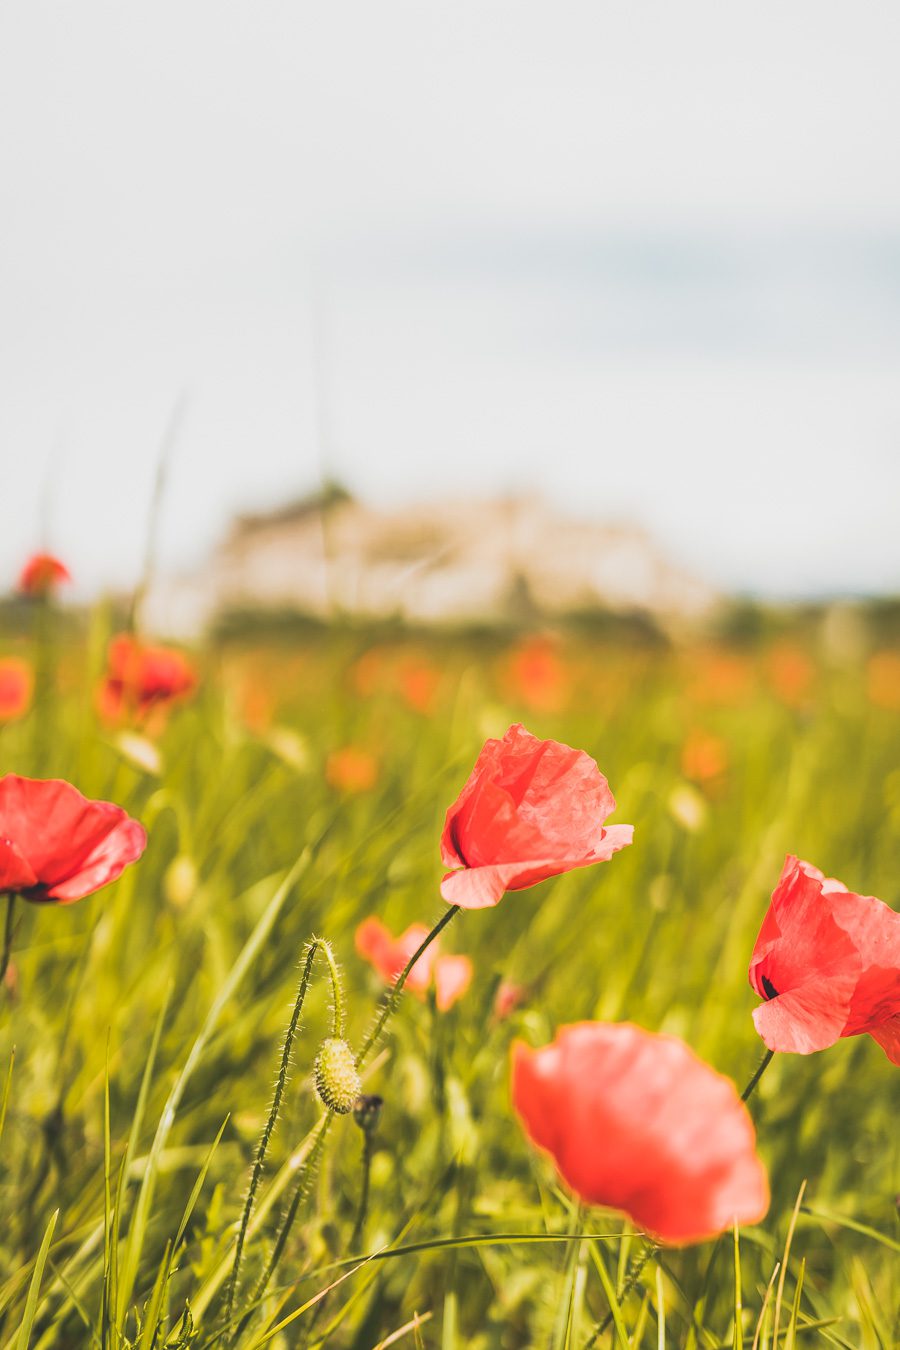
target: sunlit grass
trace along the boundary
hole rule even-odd
[[[0,1073],[13,1063],[2,1131],[0,1346],[378,1346],[569,1346],[598,1345],[730,1347],[827,1343],[885,1350],[900,1332],[898,1071],[867,1036],[810,1057],[776,1056],[751,1103],[774,1195],[768,1219],[734,1239],[653,1255],[629,1289],[641,1239],[616,1215],[579,1209],[526,1141],[508,1103],[509,1045],[516,1036],[543,1044],[564,1021],[622,1018],[680,1036],[742,1087],[760,1061],[746,965],[786,851],[807,858],[856,889],[896,904],[900,859],[900,724],[886,657],[834,666],[802,646],[662,651],[577,641],[515,647],[463,639],[367,646],[360,636],[338,635],[305,645],[201,652],[197,696],[144,725],[102,723],[95,708],[105,637],[101,615],[90,640],[63,646],[53,688],[35,710],[0,729],[3,771],[70,778],[86,795],[117,801],[148,827],[148,852],[111,887],[69,908],[19,905],[12,964],[0,1007]],[[324,1125],[311,1077],[318,1044],[332,1032],[331,985],[324,968],[310,980],[244,1238],[240,1274],[229,1297],[238,1230],[309,940],[327,938],[342,969],[349,1042],[362,1047],[384,987],[353,950],[356,925],[374,913],[394,931],[440,919],[438,842],[443,818],[484,740],[514,721],[592,753],[608,778],[636,842],[609,862],[506,897],[494,910],[462,913],[446,933],[446,949],[473,958],[474,984],[448,1013],[406,997],[364,1068],[364,1090],[385,1098],[369,1159],[368,1204],[359,1222],[366,1137],[350,1115]],[[508,1017],[493,1011],[501,978],[525,991]]]

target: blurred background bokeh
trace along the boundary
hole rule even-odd
[[[0,174],[5,240],[0,263],[0,432],[8,484],[0,502],[0,572],[9,579],[29,548],[48,546],[70,561],[78,599],[136,584],[143,568],[154,480],[164,446],[169,460],[156,533],[159,574],[209,577],[210,559],[238,514],[264,514],[337,484],[370,509],[458,524],[494,501],[480,528],[503,541],[502,501],[536,493],[565,535],[564,518],[648,532],[647,549],[716,591],[787,597],[890,592],[900,587],[900,545],[894,521],[900,476],[900,178],[892,172],[900,99],[893,62],[900,31],[896,6],[831,0],[726,8],[707,0],[671,4],[517,3],[270,5],[161,4],[136,11],[90,0],[74,10],[43,2],[5,5],[0,20]],[[153,613],[158,626],[185,629],[201,611],[166,595]]]

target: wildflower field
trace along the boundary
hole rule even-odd
[[[7,1347],[441,1347],[757,1347],[829,1345],[889,1350],[900,1338],[900,1035],[900,943],[891,913],[900,895],[900,654],[868,637],[836,655],[817,628],[736,644],[650,645],[589,636],[378,638],[339,630],[295,641],[234,643],[169,654],[120,638],[101,609],[84,629],[61,628],[46,597],[0,651],[1,748],[0,859],[7,947],[0,1001],[0,1346]],[[63,780],[87,798],[121,807],[99,856],[75,807],[71,839],[61,838],[62,799],[18,780]],[[774,926],[756,942],[777,886]],[[767,1055],[745,1106],[738,1102]]]

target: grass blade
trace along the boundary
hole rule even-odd
[[[131,1302],[149,1221],[160,1158],[188,1083],[200,1061],[222,1013],[262,948],[289,893],[308,865],[313,850],[307,847],[294,864],[277,889],[246,942],[223,984],[188,1055],[187,1059],[167,1098],[150,1151],[146,1170],[140,1188],[129,1235],[129,1246],[121,1277],[118,1304],[118,1308],[127,1309]]]
[[[733,1350],[743,1350],[742,1297],[741,1265],[740,1256],[739,1231],[737,1222],[735,1222],[733,1230],[734,1254],[734,1317]]]
[[[166,1246],[164,1254],[145,1313],[145,1317],[137,1350],[152,1350],[157,1338],[160,1316],[166,1289],[168,1283],[172,1252],[172,1245],[170,1241]]]
[[[792,1241],[806,1185],[806,1179],[801,1184],[792,1214],[786,1237],[776,1295],[775,1305],[772,1350],[778,1350],[780,1318],[786,1273],[788,1268],[788,1260]]]
[[[604,1289],[606,1295],[613,1324],[619,1343],[625,1350],[629,1350],[630,1340],[624,1322],[621,1307],[617,1298],[613,1282],[606,1269],[602,1256],[597,1252],[595,1244],[591,1242],[590,1249],[592,1259]],[[592,1334],[586,1343],[585,1349],[595,1343],[596,1332]]]
[[[38,1305],[40,1285],[50,1246],[59,1213],[58,1209],[52,1214],[47,1226],[36,1261],[26,1301],[24,1314],[15,1345],[17,1350],[28,1350],[33,1325]]]
[[[15,1057],[15,1047],[13,1047],[10,1054],[10,1060],[4,1087],[2,1102],[0,1105],[0,1140],[2,1140],[6,1117]]]
[[[900,1241],[894,1239],[870,1226],[820,1207],[802,1206],[802,1214],[817,1218],[868,1237],[891,1250],[900,1253]]]
[[[790,1320],[787,1330],[785,1341],[785,1350],[795,1350],[799,1311],[805,1272],[805,1258],[801,1263],[799,1275],[797,1281]]]

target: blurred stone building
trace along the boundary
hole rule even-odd
[[[672,563],[644,530],[628,525],[600,525],[564,516],[537,495],[490,500],[444,500],[383,511],[363,504],[337,488],[267,513],[240,517],[204,567],[193,576],[157,583],[145,601],[144,619],[151,628],[174,635],[195,633],[226,613],[293,612],[321,618],[345,615],[360,619],[398,619],[414,624],[488,624],[556,617],[599,610],[644,611],[662,621],[700,619],[717,599],[712,589]]]

